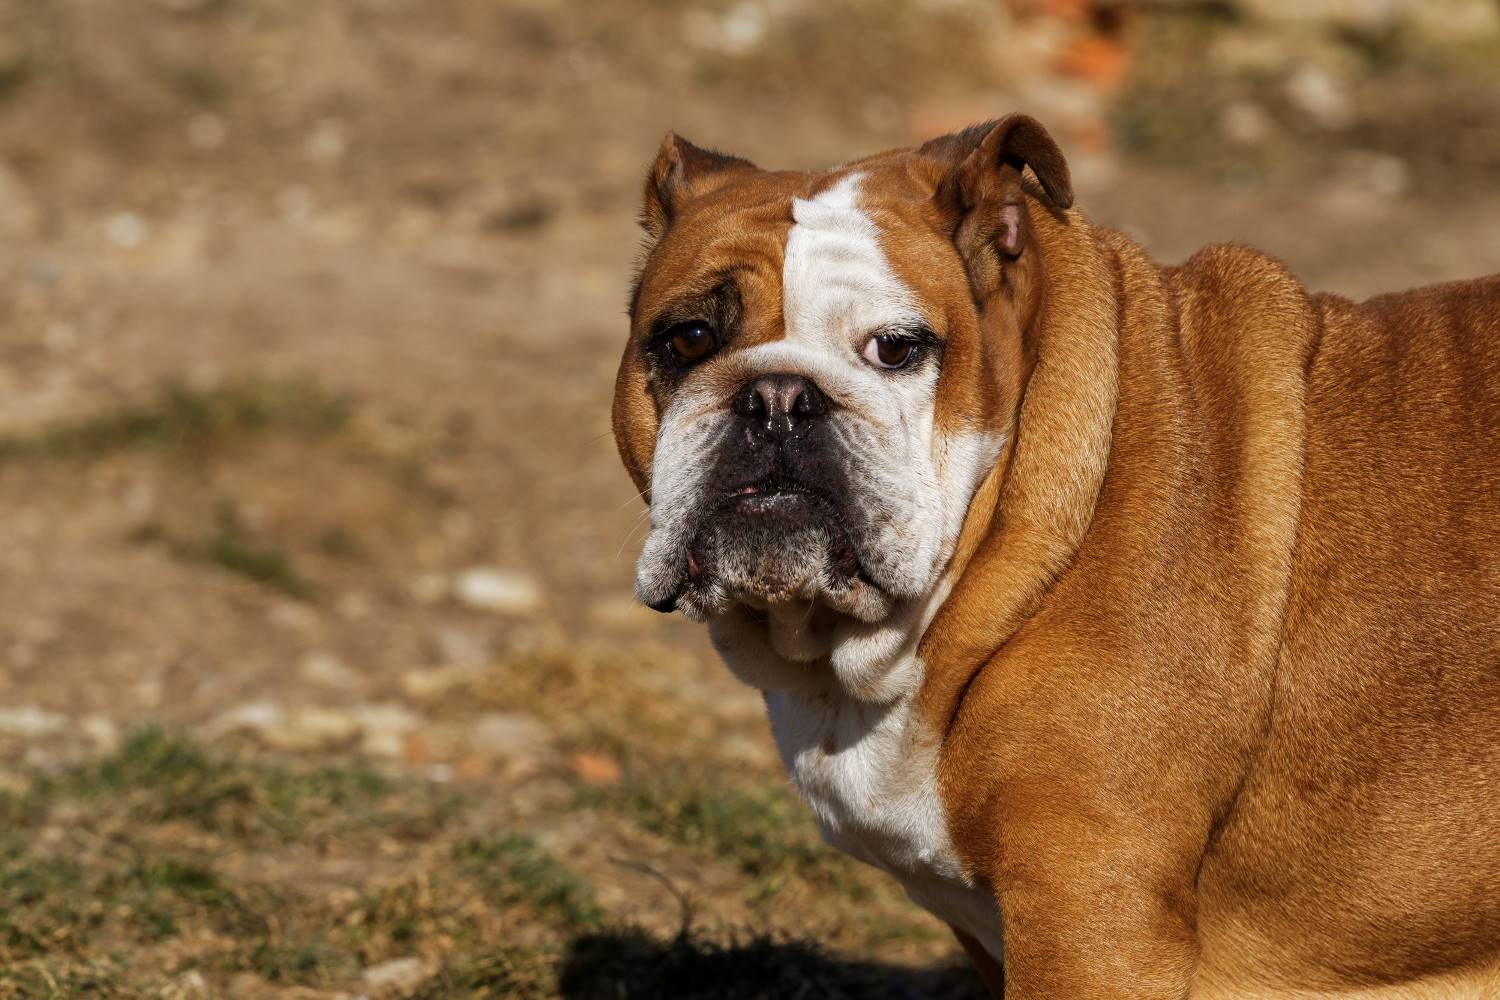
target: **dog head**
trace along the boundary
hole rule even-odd
[[[1027,333],[1042,295],[1041,259],[1032,236],[1032,211],[1062,211],[1072,202],[1067,167],[1051,137],[1031,118],[1012,116],[910,149],[885,153],[822,173],[769,172],[668,135],[647,178],[643,219],[648,241],[630,306],[632,330],[617,378],[613,427],[624,462],[650,504],[651,528],[638,564],[637,595],[646,605],[711,621],[720,650],[745,679],[764,688],[783,686],[797,673],[782,668],[826,657],[835,644],[905,620],[935,593],[977,489],[1003,458],[1032,359]],[[751,640],[768,643],[774,657],[728,655]],[[1029,165],[1043,191],[1021,182]]]

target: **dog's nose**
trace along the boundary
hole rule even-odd
[[[812,381],[802,376],[789,374],[769,374],[752,379],[739,389],[731,403],[732,411],[746,420],[754,431],[781,442],[807,428],[813,421],[827,413],[828,407],[827,399]]]

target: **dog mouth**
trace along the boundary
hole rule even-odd
[[[885,601],[880,586],[866,573],[837,503],[825,493],[794,480],[767,478],[729,489],[715,500],[685,549],[682,578],[675,592],[648,605],[663,613],[679,610],[700,619],[739,603],[759,608],[781,603],[818,600],[851,613]]]

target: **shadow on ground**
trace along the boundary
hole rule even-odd
[[[603,1000],[659,998],[675,1000],[757,1000],[761,998],[803,998],[823,1000],[984,1000],[989,996],[974,971],[964,963],[924,969],[838,959],[803,941],[781,941],[765,936],[725,942],[710,941],[685,932],[665,941],[641,931],[610,931],[576,938],[563,961],[558,993],[568,1000]]]

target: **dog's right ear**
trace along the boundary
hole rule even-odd
[[[669,131],[664,138],[656,159],[646,178],[641,224],[650,239],[654,241],[662,235],[674,215],[689,198],[708,187],[709,178],[728,172],[758,169],[747,160],[703,149]]]

